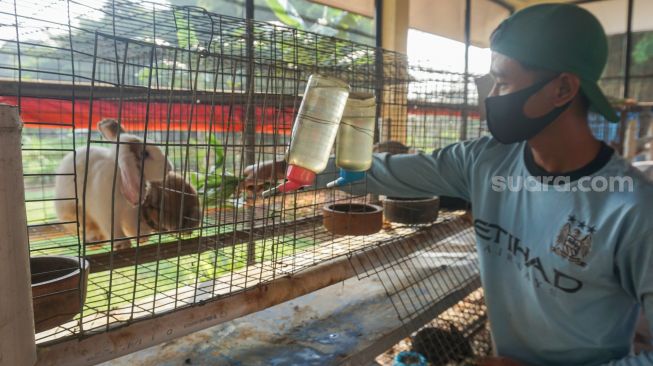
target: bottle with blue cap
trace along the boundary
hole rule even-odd
[[[375,97],[371,94],[361,93],[350,93],[342,118],[339,128],[336,143],[336,165],[339,169],[339,178],[329,183],[326,187],[334,187],[346,185],[365,178],[365,172],[371,167],[372,161],[373,144],[375,123],[376,107]]]

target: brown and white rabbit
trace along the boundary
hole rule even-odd
[[[152,182],[146,198],[141,207],[141,217],[146,225],[156,231],[168,231],[186,233],[190,233],[192,229],[199,226],[201,212],[198,194],[194,187],[181,176],[170,171],[163,182]]]
[[[138,207],[146,198],[148,185],[152,182],[162,181],[166,174],[174,168],[160,148],[150,145],[145,145],[140,137],[124,132],[115,119],[104,119],[98,123],[98,129],[106,140],[116,142],[120,138],[120,148],[117,152],[117,143],[108,148],[93,146],[76,149],[76,165],[75,156],[72,152],[65,156],[56,171],[55,188],[55,199],[75,198],[75,175],[60,175],[76,172],[79,216],[80,224],[84,223],[82,217],[84,185],[84,178],[87,173],[85,214],[88,222],[85,242],[109,240],[113,231],[114,249],[130,248],[130,240],[124,238],[138,236],[137,230],[140,219],[138,215]],[[56,213],[60,220],[72,221],[76,219],[75,200],[55,200]],[[151,233],[152,229],[140,226],[140,235]],[[117,172],[115,190],[112,189],[117,154]],[[141,173],[143,181],[143,189],[141,192]],[[111,214],[113,205],[113,229]]]

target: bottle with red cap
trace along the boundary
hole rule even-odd
[[[274,188],[263,193],[264,196],[281,192],[290,192],[313,184],[317,173],[323,172],[327,165],[349,94],[349,85],[344,81],[328,76],[314,74],[309,77],[306,88],[293,128],[290,146],[287,155],[287,161],[286,182]]]

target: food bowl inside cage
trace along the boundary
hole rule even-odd
[[[421,198],[403,198],[387,197],[383,202],[384,213],[386,220],[397,223],[412,225],[433,223],[437,219],[440,203],[439,197]]]
[[[80,312],[85,300],[89,269],[88,261],[76,257],[58,256],[41,256],[30,258],[30,262],[35,328],[37,333],[63,324],[71,320]]]
[[[383,210],[380,206],[368,204],[350,203],[337,203],[328,205],[323,208],[323,223],[326,229],[330,232],[337,235],[368,235],[373,234],[381,230],[383,218]]]

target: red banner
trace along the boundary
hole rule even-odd
[[[242,132],[245,118],[245,105],[215,105],[184,103],[173,103],[130,101],[95,100],[91,105],[90,100],[64,100],[44,98],[25,97],[21,99],[21,116],[27,128],[70,128],[74,125],[76,129],[83,129],[94,128],[99,121],[105,118],[121,119],[123,127],[129,131],[144,131],[146,126],[149,131],[166,131],[169,125],[170,131],[206,131],[210,128],[215,132]],[[286,134],[290,134],[295,114],[294,108],[261,107],[257,105],[254,109],[254,117],[256,121],[256,132]],[[423,115],[460,117],[462,111],[445,107],[441,108],[426,107],[418,108],[408,108],[409,115]],[[17,98],[0,96],[0,103],[17,105]],[[474,119],[478,118],[478,112],[470,112],[469,116]],[[73,124],[73,103],[75,111]]]
[[[98,100],[92,102],[92,108],[89,100],[64,100],[28,97],[22,97],[21,102],[21,116],[26,128],[34,127],[49,128],[70,128],[74,125],[76,129],[83,129],[94,128],[99,121],[105,118],[120,118],[124,128],[129,131],[144,131],[147,124],[147,130],[160,131],[170,130],[183,131],[205,131],[211,129],[216,132],[242,132],[245,119],[245,105],[232,106],[183,103],[172,103],[129,101],[116,101]],[[255,106],[254,111],[257,132],[290,134],[294,117],[293,108],[280,108]],[[0,103],[18,105],[17,97],[0,96]],[[75,112],[73,120],[73,104]]]

